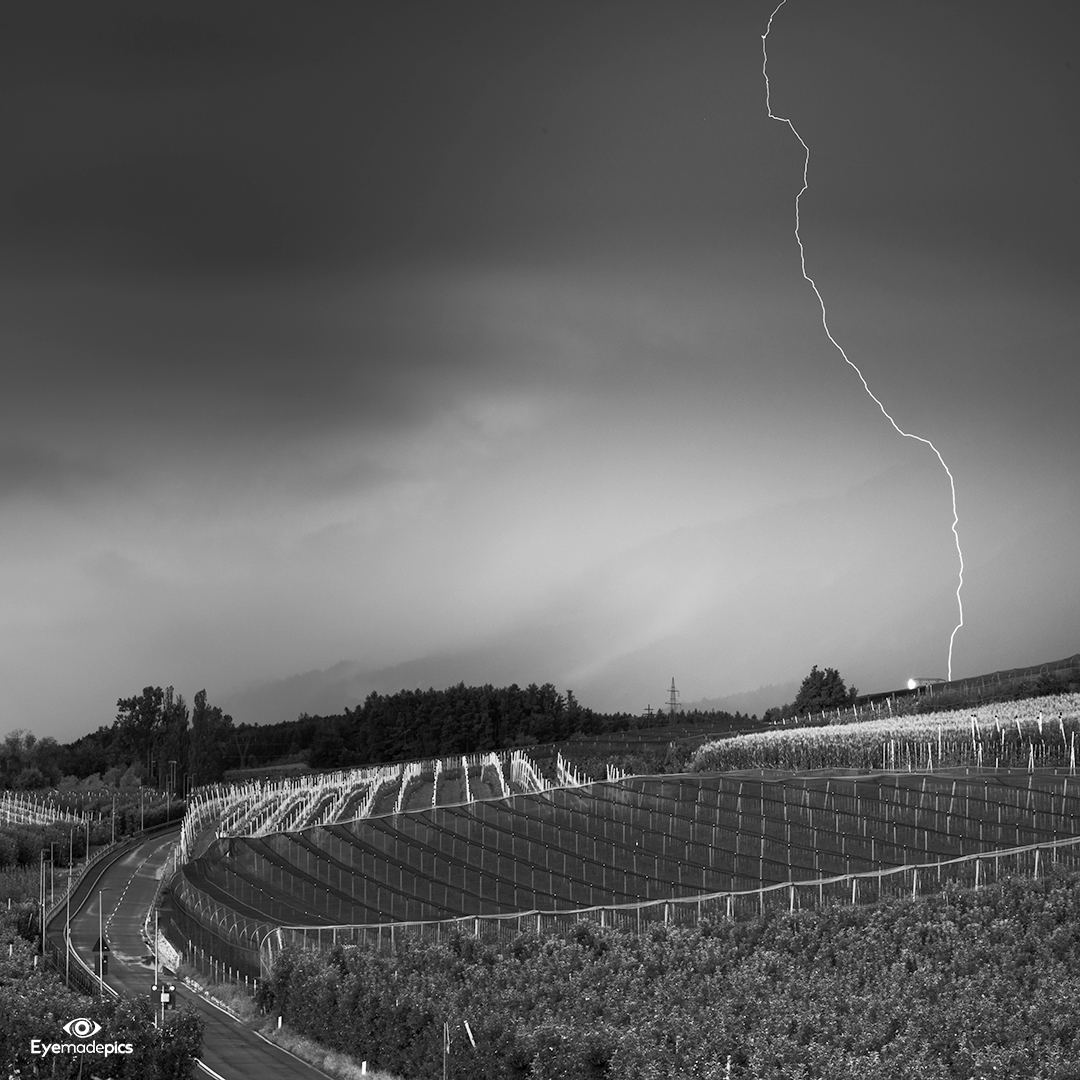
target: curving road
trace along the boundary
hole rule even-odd
[[[93,949],[99,935],[99,920],[110,948],[106,983],[123,996],[150,996],[154,978],[154,956],[142,936],[143,924],[178,830],[131,842],[118,855],[109,857],[87,875],[71,900],[71,936],[74,949],[91,970],[96,970]],[[180,1002],[199,1011],[205,1025],[202,1065],[205,1074],[226,1080],[326,1080],[327,1075],[271,1043],[176,982]],[[58,944],[62,957],[65,908],[61,908],[48,925],[48,935]]]

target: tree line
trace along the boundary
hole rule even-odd
[[[181,795],[188,787],[220,780],[227,769],[235,732],[232,718],[208,702],[205,689],[196,693],[191,706],[171,687],[145,687],[141,694],[118,700],[116,718],[111,726],[103,726],[65,745],[50,737],[38,739],[31,733],[21,730],[9,733],[0,744],[0,790],[70,787],[79,782],[120,788],[146,786]]]
[[[191,705],[172,687],[145,687],[141,693],[118,700],[115,721],[66,745],[22,731],[11,732],[0,743],[0,790],[57,787],[65,783],[131,787],[141,784],[180,794],[194,786],[220,781],[231,773],[274,768],[327,769],[551,744],[641,729],[656,729],[691,721],[736,730],[759,724],[758,718],[721,710],[637,715],[625,712],[602,713],[580,704],[572,691],[559,692],[552,683],[502,687],[457,685],[441,690],[404,689],[392,694],[371,693],[364,701],[337,714],[300,716],[295,720],[271,724],[239,723],[207,700],[205,689],[195,694]],[[793,702],[766,710],[761,724],[850,706],[859,696],[835,668],[813,666]],[[1080,689],[1073,676],[1043,675],[1010,685],[993,696],[1025,697]],[[655,763],[665,772],[685,765],[689,754],[654,748],[628,755],[621,763],[637,772]],[[968,704],[988,697],[983,690],[943,693],[918,701],[917,711]]]
[[[639,716],[628,713],[600,713],[579,703],[572,690],[561,692],[551,683],[501,687],[459,684],[442,690],[403,690],[390,694],[370,693],[362,703],[332,715],[301,715],[297,720],[265,725],[240,723],[208,701],[205,689],[196,693],[191,705],[173,687],[147,686],[138,694],[118,700],[115,721],[66,745],[14,731],[0,745],[0,789],[28,789],[86,782],[123,787],[146,785],[181,795],[192,787],[225,779],[230,773],[273,766],[321,769],[340,768],[428,757],[442,757],[556,743],[643,728],[656,729],[689,720],[739,728],[751,718],[722,711]]]
[[[623,712],[604,714],[582,705],[571,690],[561,694],[552,683],[502,687],[459,685],[441,690],[403,690],[390,695],[371,693],[361,704],[335,716],[307,718],[314,726],[309,763],[315,767],[360,765],[547,745],[645,728],[663,728],[686,719],[686,714],[641,716]],[[695,720],[736,727],[748,721],[740,713],[715,712],[691,714]]]

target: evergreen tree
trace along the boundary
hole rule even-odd
[[[791,707],[791,712],[795,714],[811,713],[829,708],[838,708],[853,701],[857,696],[857,689],[853,686],[850,691],[846,688],[844,680],[835,668],[827,668],[822,671],[815,665],[803,681],[798,694]]]

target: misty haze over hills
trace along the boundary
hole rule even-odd
[[[647,705],[662,707],[673,676],[685,705],[755,712],[790,701],[811,665],[835,667],[863,692],[903,686],[910,674],[945,676],[947,640],[955,622],[956,555],[951,532],[947,484],[931,455],[914,452],[909,460],[848,491],[784,505],[748,517],[677,530],[612,557],[567,584],[554,598],[510,620],[498,635],[390,667],[369,670],[358,657],[225,695],[222,705],[240,722],[276,722],[300,715],[337,713],[362,701],[370,693],[465,684],[554,683],[559,690],[572,689],[583,704],[602,711],[642,712]],[[1035,627],[1053,623],[1032,612],[1032,655],[1062,651],[1052,636],[1040,644]],[[1027,655],[1002,659],[1027,663]]]
[[[796,698],[802,679],[795,679],[788,682],[763,686],[744,692],[682,703],[684,710],[719,711],[761,716],[767,709],[789,703]]]

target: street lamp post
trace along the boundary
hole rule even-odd
[[[46,946],[46,915],[54,896],[54,856],[55,842],[50,842],[50,884],[47,891],[44,867],[44,848],[40,850],[39,891],[39,898],[41,914],[41,950],[44,957]]]
[[[39,900],[41,912],[41,947],[42,955],[44,956],[46,944],[45,925],[45,916],[46,912],[45,899],[44,854],[43,847],[40,852],[39,895]]]
[[[73,858],[73,827],[69,831],[69,850],[68,883],[66,906],[65,943],[65,982],[70,987],[70,908],[74,865]]]
[[[161,998],[159,979],[159,913],[155,907],[154,952],[154,987],[157,988],[159,1001],[155,1005],[155,1027],[158,1027],[158,1013],[160,1007],[161,1022],[161,1026],[164,1027],[164,1003]]]

